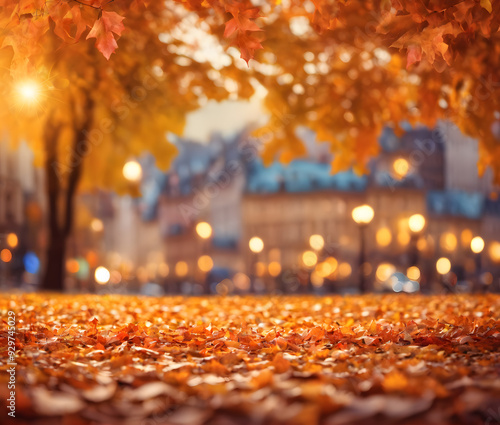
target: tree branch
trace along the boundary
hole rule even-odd
[[[84,1],[78,0],[70,0],[70,2],[73,1],[77,3],[85,6],[90,7],[97,10],[102,10],[103,7],[106,6],[111,3],[115,1],[114,0],[110,0],[106,3],[103,5],[99,7],[88,4],[83,2]]]

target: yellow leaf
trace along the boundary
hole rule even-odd
[[[481,0],[480,3],[480,5],[490,13],[492,12],[492,9],[491,0]]]

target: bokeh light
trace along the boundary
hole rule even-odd
[[[311,284],[315,287],[319,288],[319,287],[323,286],[324,282],[324,278],[317,273],[318,272],[313,271],[310,276]]]
[[[310,236],[309,241],[310,247],[315,250],[318,251],[322,250],[325,244],[324,239],[321,235],[315,234]]]
[[[266,271],[266,265],[262,262],[257,262],[255,265],[255,274],[259,277],[261,277],[265,275]]]
[[[377,268],[375,275],[378,280],[382,282],[385,282],[395,273],[396,269],[394,265],[390,263],[381,263]]]
[[[494,241],[489,246],[488,253],[492,261],[496,263],[500,263],[500,242]]]
[[[341,262],[338,268],[338,274],[341,279],[347,278],[351,275],[352,271],[352,268],[350,264],[346,262]]]
[[[408,161],[404,158],[398,158],[394,161],[393,165],[393,169],[395,177],[399,179],[401,179],[405,177],[408,173],[410,169],[410,165]]]
[[[389,228],[385,227],[378,229],[376,233],[376,240],[378,245],[382,247],[386,247],[389,246],[392,241],[392,234]]]
[[[91,222],[91,228],[95,233],[100,232],[103,230],[104,226],[102,220],[101,220],[97,218],[93,218]]]
[[[134,182],[138,182],[141,180],[142,176],[142,167],[137,161],[133,160],[126,162],[122,169],[123,175],[128,181]]]
[[[264,248],[264,243],[262,239],[256,236],[255,236],[251,238],[249,242],[249,246],[250,250],[254,253],[261,253]]]
[[[315,269],[315,273],[316,273],[323,278],[326,278],[330,276],[335,270],[337,266],[335,263],[335,268],[332,263],[327,261],[325,261],[317,264]]]
[[[409,244],[411,239],[411,235],[406,231],[400,231],[398,234],[397,238],[398,242],[401,246],[405,246]]]
[[[97,267],[94,274],[95,280],[98,284],[102,284],[103,285],[109,282],[111,275],[108,269],[102,266],[98,266],[100,267]]]
[[[9,247],[13,249],[17,247],[19,242],[18,237],[15,233],[9,233],[7,236],[6,240]]]
[[[436,269],[439,274],[444,275],[448,273],[451,269],[451,263],[449,259],[445,257],[442,257],[437,260],[436,265]]]
[[[406,274],[409,279],[414,281],[418,281],[420,278],[421,274],[420,269],[416,266],[412,266],[408,268]]]
[[[0,260],[6,263],[10,262],[12,259],[12,252],[8,249],[6,248],[0,251]]]
[[[184,261],[178,261],[175,266],[175,272],[176,276],[181,277],[181,278],[186,276],[188,273],[189,267],[188,269],[188,264]]]
[[[457,239],[455,235],[450,232],[446,232],[441,235],[440,240],[440,245],[443,250],[450,252],[455,250],[457,246]]]
[[[158,274],[162,277],[164,278],[168,276],[169,274],[169,267],[167,263],[163,262],[158,265]]]
[[[202,255],[198,260],[197,264],[198,264],[199,269],[203,272],[208,272],[212,269],[214,265],[213,261],[211,257],[207,255]]]
[[[67,272],[71,274],[75,274],[79,272],[80,266],[78,260],[74,259],[68,259],[66,262],[66,268]]]
[[[368,205],[365,204],[357,207],[353,209],[352,213],[352,217],[354,221],[358,224],[369,224],[372,220],[374,216],[374,211],[372,207]]]
[[[479,236],[475,236],[471,241],[470,246],[473,253],[478,254],[482,252],[484,248],[485,244],[483,239]]]
[[[88,251],[85,257],[85,259],[87,262],[90,268],[93,268],[97,266],[98,260],[98,256],[96,252],[92,250]]]
[[[409,227],[412,232],[417,233],[423,230],[424,226],[425,228],[426,221],[423,215],[419,214],[415,214],[411,216],[410,217],[408,223]]]
[[[212,233],[212,228],[210,224],[206,222],[198,222],[196,226],[196,232],[200,238],[205,239],[207,239],[211,237]]]
[[[268,268],[268,272],[270,276],[275,277],[279,276],[280,273],[282,268],[280,263],[276,261],[273,261],[269,263]]]
[[[335,258],[330,256],[324,261],[330,265],[332,269],[332,273],[336,271],[338,266],[338,260]]]
[[[303,253],[301,257],[303,265],[309,268],[311,268],[315,266],[318,260],[317,254],[315,252],[308,250]]]
[[[242,291],[249,291],[251,282],[249,277],[245,274],[241,272],[239,272],[234,275],[233,280],[234,284],[236,288]]]
[[[461,233],[461,243],[463,247],[468,247],[473,237],[473,234],[471,230],[469,229],[464,229]]]
[[[33,252],[29,251],[24,255],[23,260],[23,264],[25,268],[25,269],[28,273],[35,274],[40,270],[40,260],[37,255]]]

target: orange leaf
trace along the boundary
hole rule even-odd
[[[123,17],[114,12],[109,12],[103,11],[101,17],[96,22],[87,36],[87,39],[92,38],[96,38],[96,48],[103,54],[105,58],[109,60],[110,56],[115,51],[118,46],[113,33],[119,37],[124,29],[123,21]]]

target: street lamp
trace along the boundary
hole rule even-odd
[[[415,214],[409,217],[408,224],[409,228],[411,232],[409,259],[409,266],[416,266],[419,260],[418,241],[419,240],[421,231],[424,229],[426,222],[425,217],[420,214]]]
[[[449,259],[445,257],[442,257],[437,260],[436,265],[436,270],[437,272],[440,276],[440,282],[442,286],[448,290],[450,290],[450,289],[446,283],[444,276],[448,274],[450,272],[451,268],[451,263]]]
[[[419,214],[415,214],[411,216],[410,217],[408,222],[410,230],[414,233],[418,233],[422,231],[425,226],[426,222],[426,221],[423,215]]]
[[[196,226],[196,232],[200,238],[205,239],[209,239],[212,234],[212,228],[210,224],[206,222],[199,222]]]
[[[202,272],[207,273],[211,271],[213,267],[214,264],[212,258],[208,255],[203,255],[199,258],[197,263],[199,268]]]
[[[210,244],[208,240],[212,236],[213,230],[211,225],[207,222],[202,221],[197,224],[195,228],[197,234],[203,241],[201,249],[202,253],[202,258],[210,259],[212,265],[208,268],[208,261],[209,260],[205,261],[207,270],[203,270],[203,267],[198,267],[205,273],[204,280],[205,290],[208,294],[210,290],[209,285],[209,273],[213,267],[213,261],[210,255]]]
[[[324,239],[321,235],[317,234],[315,234],[310,236],[309,241],[310,246],[313,250],[317,251],[321,251],[323,248],[325,243]]]
[[[102,266],[100,266],[96,268],[94,276],[97,283],[103,285],[109,282],[111,275],[108,269]]]
[[[264,246],[264,242],[260,237],[254,236],[249,241],[249,246],[250,250],[253,254],[252,257],[250,274],[251,278],[251,285],[252,289],[255,289],[256,267],[258,260],[259,253],[263,252]]]
[[[135,160],[131,160],[124,164],[123,169],[122,168],[123,175],[127,180],[133,183],[136,183],[140,181],[142,177],[142,168],[140,164]]]
[[[263,240],[259,237],[254,236],[254,237],[251,238],[249,242],[249,247],[252,252],[256,254],[259,254],[264,248],[264,244]]]
[[[374,211],[372,207],[366,204],[354,208],[352,212],[352,217],[354,221],[358,226],[360,230],[360,242],[359,265],[359,288],[361,293],[364,293],[366,290],[366,280],[364,267],[365,267],[366,250],[365,243],[365,230],[367,226],[373,219],[374,215]]]
[[[308,268],[312,268],[316,265],[318,261],[318,257],[316,253],[312,251],[305,251],[302,255],[302,261],[304,265]]]
[[[446,275],[451,269],[451,263],[449,259],[445,257],[442,257],[437,260],[436,264],[436,268],[437,272],[441,275]]]
[[[490,244],[488,252],[491,259],[494,263],[500,263],[500,242],[495,241]]]
[[[14,249],[15,248],[17,247],[19,242],[18,237],[15,233],[9,233],[6,240],[9,247]]]
[[[481,237],[477,236],[472,239],[470,244],[472,252],[476,254],[480,254],[483,250],[485,245],[484,241]]]
[[[479,285],[480,281],[481,267],[482,266],[481,261],[481,254],[484,249],[485,245],[484,239],[479,236],[476,236],[471,240],[470,245],[471,250],[475,255],[475,269],[477,284]]]
[[[408,161],[404,158],[398,158],[394,161],[393,165],[393,169],[395,176],[399,179],[403,179],[407,175],[410,170],[410,165]]]

